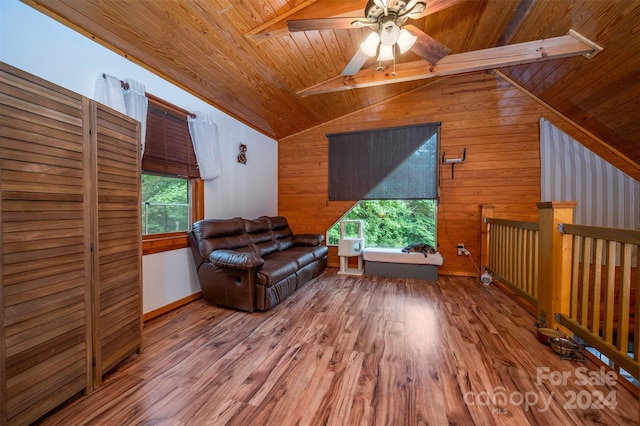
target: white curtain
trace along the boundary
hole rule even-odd
[[[188,116],[188,125],[199,169],[200,175],[203,180],[212,180],[222,175],[221,165],[220,150],[217,125],[213,121],[211,117],[200,112],[194,112],[195,117]]]
[[[100,74],[96,82],[94,98],[95,100],[112,108],[126,115],[126,109],[122,86],[120,79],[104,74]]]
[[[122,81],[115,77],[105,74],[100,74],[96,82],[95,93],[95,100],[108,106],[128,116],[137,120],[141,123],[141,156],[144,152],[146,129],[148,101],[146,94],[144,85],[132,79],[128,78],[123,81],[128,84],[128,88],[122,87]]]
[[[601,158],[550,123],[547,119],[540,118],[541,181],[541,191],[542,201],[577,201],[574,223],[592,226],[632,229],[640,229],[640,183]]]
[[[127,115],[137,120],[141,123],[141,155],[144,154],[144,150],[146,138],[148,99],[146,94],[144,85],[130,78],[125,79],[125,81],[128,85],[128,89],[123,92]]]

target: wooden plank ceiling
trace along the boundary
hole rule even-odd
[[[136,1],[22,0],[27,3],[138,63],[274,139],[279,140],[427,84],[440,77],[301,97],[298,92],[339,75],[369,33],[369,29],[340,29],[289,33],[286,29],[287,20],[303,17],[326,17],[352,10],[363,16],[366,1],[306,0],[268,0],[256,1],[224,0]],[[452,50],[452,54],[561,36],[572,29],[605,49],[591,59],[579,56],[502,68],[499,71],[612,147],[637,165],[640,159],[640,0],[595,1],[539,0],[430,0],[427,4],[427,17],[408,21]],[[409,51],[398,58],[399,63],[418,61],[419,57]],[[377,62],[369,60],[363,68],[376,67]]]

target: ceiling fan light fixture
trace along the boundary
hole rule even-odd
[[[374,57],[376,55],[378,46],[380,42],[380,37],[377,32],[371,32],[365,41],[360,44],[360,48],[364,54],[370,57]]]
[[[381,44],[380,47],[380,51],[379,55],[377,59],[380,63],[382,61],[393,60],[394,58],[393,46],[389,45]]]
[[[382,26],[380,32],[380,41],[382,45],[391,46],[397,42],[400,37],[401,33],[401,29],[395,22],[391,21],[386,21]]]
[[[397,43],[401,54],[405,53],[412,48],[417,40],[417,37],[409,32],[407,29],[401,29],[399,37]]]
[[[385,11],[384,12],[385,17],[388,13],[388,6],[389,0],[373,0],[373,3],[380,8],[381,8]]]

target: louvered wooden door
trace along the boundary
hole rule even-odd
[[[94,239],[93,297],[94,301],[94,355],[95,359],[94,386],[100,386],[103,375],[132,353],[141,349],[142,330],[141,281],[141,233],[139,143],[139,123],[134,120],[98,103],[92,103],[92,144],[95,154],[95,170]]]
[[[29,424],[79,392],[87,390],[91,383],[90,358],[91,347],[90,332],[90,239],[89,152],[84,140],[89,131],[84,125],[89,102],[78,95],[0,62],[0,224],[1,228],[0,297],[0,424]]]

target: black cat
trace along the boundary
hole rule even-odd
[[[418,252],[423,253],[425,257],[429,254],[435,254],[436,250],[431,246],[427,244],[421,243],[414,243],[416,244],[411,244],[402,249],[402,252],[407,253],[414,252]]]

